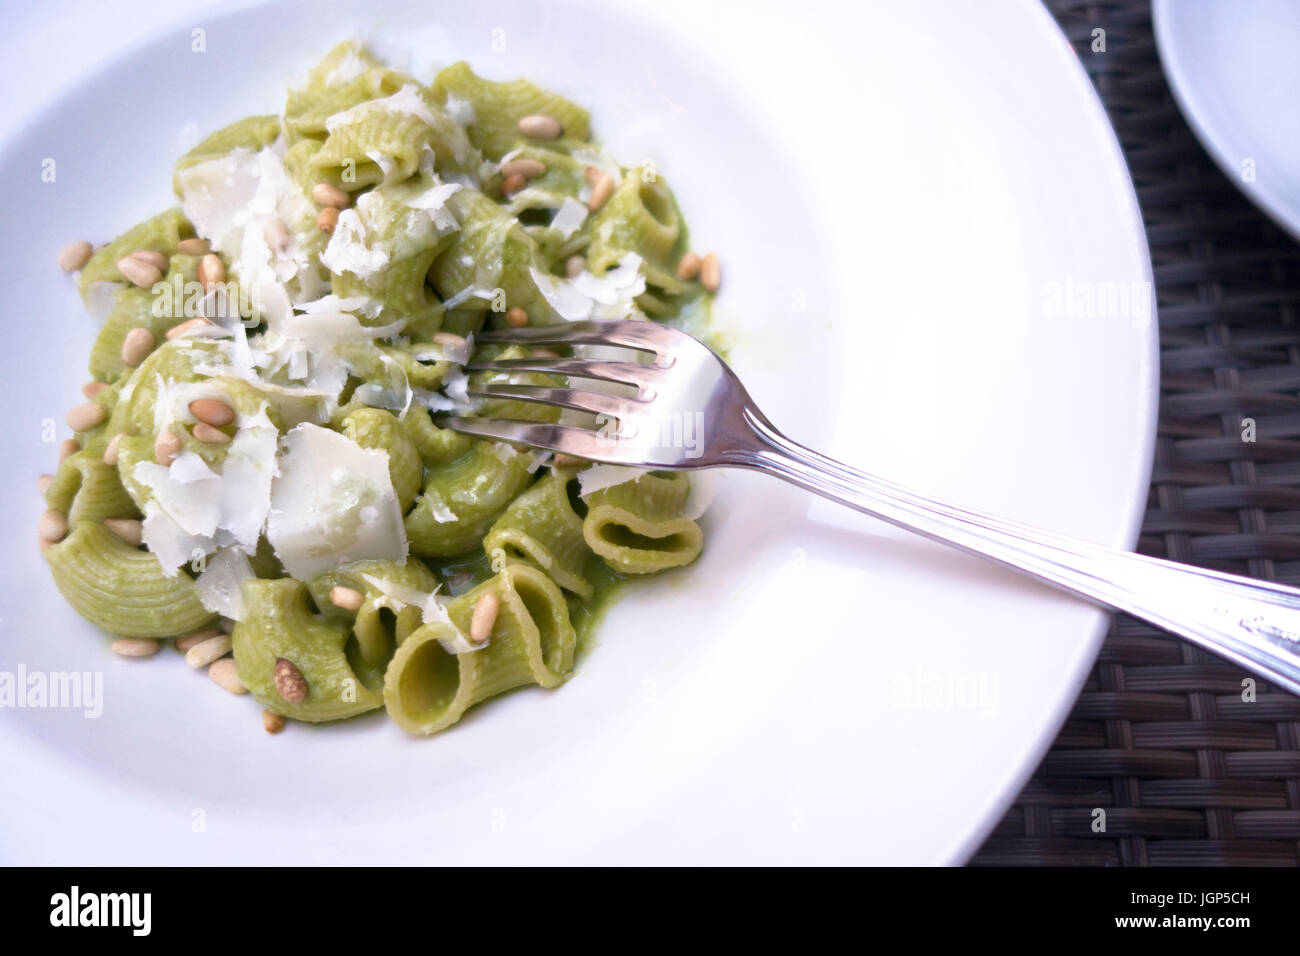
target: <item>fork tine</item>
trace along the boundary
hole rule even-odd
[[[665,350],[671,347],[679,333],[670,327],[643,320],[626,320],[622,321],[582,321],[514,329],[503,328],[483,331],[475,339],[482,343],[575,345],[579,344],[614,345],[654,352]]]
[[[579,411],[618,417],[628,415],[636,398],[546,386],[518,385],[511,383],[469,385],[468,394],[475,397],[498,399],[512,399],[567,408]]]
[[[634,362],[590,361],[579,359],[552,359],[536,358],[472,362],[464,366],[466,371],[537,372],[596,379],[638,386],[644,386],[659,380],[665,369],[659,366],[638,364]]]
[[[620,463],[627,457],[614,454],[618,449],[618,443],[592,430],[571,426],[497,419],[468,418],[444,414],[434,415],[434,422],[440,427],[491,440],[536,446],[550,451],[595,461]]]

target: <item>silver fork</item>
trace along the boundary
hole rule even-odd
[[[471,396],[550,404],[596,416],[600,428],[447,415],[435,416],[438,425],[483,438],[528,445],[592,461],[662,470],[737,467],[764,472],[880,519],[1020,571],[1099,604],[1126,611],[1235,662],[1293,693],[1300,694],[1300,590],[1127,552],[963,508],[922,495],[829,458],[789,440],[765,418],[731,369],[707,346],[681,331],[649,321],[572,322],[567,324],[481,333],[478,342],[540,346],[617,346],[650,355],[650,361],[549,357],[470,362],[467,371],[538,372],[595,381],[586,388],[540,386],[493,380],[469,387]],[[683,448],[686,429],[702,423],[694,448]]]

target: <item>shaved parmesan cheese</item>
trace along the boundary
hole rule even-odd
[[[448,199],[464,187],[459,183],[458,182],[440,183],[407,201],[407,205],[412,208],[426,211],[440,234],[444,234],[459,229],[459,223],[452,211],[445,206]]]
[[[189,561],[200,558],[212,549],[212,541],[210,537],[190,534],[153,499],[145,503],[142,527],[142,541],[157,559],[164,575],[168,577],[175,577],[180,567]]]
[[[326,77],[326,85],[330,87],[342,85],[365,74],[370,68],[369,64],[356,54],[354,50],[349,49]]]
[[[447,310],[455,308],[471,298],[479,298],[491,301],[496,291],[490,288],[471,285],[454,294],[442,303]]]
[[[625,319],[638,311],[634,299],[645,291],[645,277],[640,273],[641,257],[633,253],[627,253],[620,261],[618,266],[607,270],[602,279],[585,270],[571,279],[561,279],[530,267],[530,274],[539,291],[554,310],[567,321]]]
[[[626,466],[596,463],[577,473],[580,489],[580,497],[585,498],[601,490],[637,480],[648,472],[643,469]]]
[[[195,583],[199,598],[204,607],[229,619],[241,621],[245,618],[242,596],[242,584],[255,576],[247,556],[237,549],[227,547],[219,549],[207,563],[206,569],[198,576]]]
[[[586,218],[588,211],[586,206],[571,197],[567,197],[552,220],[551,227],[559,231],[562,236],[567,239],[582,225]]]
[[[369,249],[366,240],[366,229],[355,209],[346,209],[341,212],[333,233],[327,246],[320,256],[321,263],[334,273],[350,272],[365,280],[371,278],[388,265],[389,255],[382,249]]]
[[[455,632],[453,637],[439,639],[445,650],[453,654],[472,652],[488,646],[488,642],[474,645],[453,621],[438,598],[438,587],[427,593],[400,583],[362,573],[361,578],[383,596],[375,602],[376,606],[388,608],[396,613],[408,606],[421,608],[422,623],[441,623],[449,625]]]
[[[240,146],[224,156],[193,165],[177,173],[177,181],[182,199],[182,210],[199,235],[209,239],[216,250],[233,257],[239,250],[243,224],[258,187],[259,165],[256,152]]]
[[[326,130],[333,133],[337,128],[358,122],[375,111],[383,111],[415,115],[431,127],[437,127],[437,121],[414,84],[407,84],[396,93],[388,97],[366,101],[346,111],[332,115],[326,119]]]
[[[334,312],[361,313],[370,319],[377,316],[383,305],[368,296],[362,295],[343,297],[330,293],[320,298],[295,305],[296,311],[312,314],[322,312]]]
[[[283,437],[278,475],[272,484],[267,536],[289,575],[305,580],[345,563],[370,558],[405,562],[408,548],[400,507],[390,477],[387,451],[380,449],[365,449],[339,433],[304,422]]]
[[[435,521],[439,523],[448,523],[457,521],[458,517],[440,495],[431,490],[426,490],[422,498],[428,503]]]
[[[691,520],[698,520],[707,510],[711,505],[715,496],[716,486],[718,476],[716,470],[695,470],[689,475],[690,489],[683,507],[683,516]]]
[[[443,106],[444,112],[458,124],[464,127],[474,124],[476,120],[476,115],[472,102],[449,93]]]

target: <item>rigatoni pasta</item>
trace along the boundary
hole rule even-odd
[[[559,686],[571,675],[585,630],[622,581],[694,562],[704,544],[688,477],[587,465],[438,428],[434,415],[452,411],[561,422],[561,410],[520,401],[473,399],[473,388],[504,373],[466,373],[471,357],[528,358],[527,348],[474,345],[481,329],[597,318],[698,321],[709,305],[673,194],[651,165],[621,167],[592,142],[588,110],[526,80],[489,82],[457,62],[427,86],[347,42],[330,52],[290,94],[283,113],[250,117],[214,132],[176,162],[173,184],[179,203],[95,250],[72,244],[59,256],[102,326],[91,348],[86,402],[68,414],[76,435],[46,482],[40,544],[57,586],[80,615],[119,639],[119,652],[140,657],[158,641],[176,640],[223,688],[255,696],[273,733],[291,720],[329,722],[384,708],[400,727],[425,735],[450,727],[473,705],[521,685]],[[565,385],[558,376],[519,372],[505,376],[516,385]]]

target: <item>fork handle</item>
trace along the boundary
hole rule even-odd
[[[1300,695],[1300,590],[1132,553],[969,510],[911,492],[905,488],[850,467],[787,439],[754,408],[744,414],[756,441],[737,453],[733,465],[764,471],[827,498],[929,538],[990,559],[1099,604],[1129,612],[1230,660],[1290,691]]]

